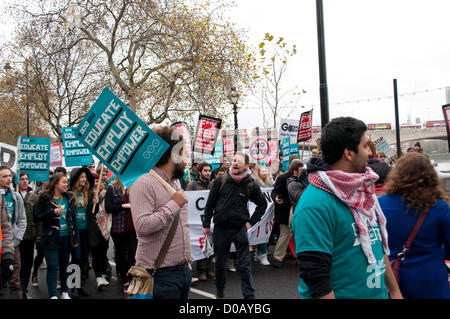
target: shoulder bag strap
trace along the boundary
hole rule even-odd
[[[414,240],[424,221],[426,217],[427,213],[427,211],[423,211],[420,215],[416,223],[407,240],[404,246],[402,251],[397,255],[397,260],[398,258],[401,262],[402,261],[406,258],[405,254],[410,248]]]
[[[171,244],[177,229],[179,222],[180,217],[179,213],[174,219],[173,223],[159,253],[157,259],[156,257],[154,272],[153,270],[152,276],[154,276],[158,268],[159,268],[163,261],[169,249],[170,245]],[[173,194],[176,190],[164,180],[155,172],[151,169],[150,174],[157,179],[169,192],[169,193]]]
[[[170,229],[168,234],[156,259],[155,263],[155,267],[152,275],[153,277],[156,272],[156,271],[160,266],[162,263],[167,253],[172,242],[178,226],[180,217],[179,213],[175,218]]]

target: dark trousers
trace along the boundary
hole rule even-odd
[[[81,282],[83,288],[85,286],[85,282],[88,278],[89,266],[89,238],[87,229],[83,230],[80,229],[79,232],[80,242],[78,247],[72,249],[72,262],[80,266],[81,272]]]
[[[186,263],[185,265],[170,267],[161,268],[157,270],[154,279],[154,292],[153,299],[167,299],[188,300],[189,294],[192,278],[192,273],[188,265]],[[153,269],[147,270],[151,275],[153,273]]]
[[[240,229],[228,229],[215,225],[213,235],[214,249],[216,262],[215,263],[215,277],[217,292],[222,294],[224,291],[226,282],[227,266],[227,262],[230,251],[231,244],[233,241],[236,247],[236,252],[240,275],[241,277],[241,287],[244,299],[255,299],[255,291],[252,284],[251,261],[249,251],[249,244],[246,226],[245,225]]]
[[[135,264],[135,257],[137,246],[137,240],[136,235],[134,231],[128,231],[121,233],[111,233],[115,248],[115,256],[116,268],[117,272],[121,277],[125,281],[128,270]]]
[[[197,271],[198,275],[202,274],[208,274],[208,273],[213,271],[213,261],[214,257],[212,255],[211,257],[202,259],[197,261]]]
[[[91,247],[92,255],[92,264],[94,272],[96,277],[101,277],[102,275],[106,275],[107,269],[107,254],[109,243],[109,239],[107,242],[103,237],[99,240],[99,244],[95,247]]]
[[[39,268],[41,265],[45,257],[43,250],[40,247],[39,241],[37,241],[36,244],[36,248],[37,254],[35,258],[34,257],[33,268],[33,276],[37,276]]]
[[[27,289],[31,275],[33,264],[34,250],[35,240],[27,239],[23,239],[19,245],[21,263],[20,274],[20,282],[23,294],[29,293]]]
[[[59,268],[61,291],[64,292],[68,292],[67,279],[68,277],[67,268],[69,264],[71,249],[70,239],[69,236],[58,237],[58,243],[59,249],[49,250],[44,250],[45,257],[47,265],[47,284],[49,297],[57,296],[56,288],[57,280],[57,273]]]

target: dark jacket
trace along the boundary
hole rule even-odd
[[[40,222],[38,223],[34,221],[34,209],[37,204],[39,197],[35,192],[28,188],[28,191],[24,198],[23,198],[26,216],[27,221],[27,225],[26,230],[24,234],[23,239],[34,240],[41,235],[42,231],[42,223]]]
[[[379,179],[374,183],[378,184],[382,184],[385,182],[388,175],[391,169],[391,168],[387,163],[379,161],[379,159],[377,158],[370,158],[368,161],[368,165],[373,171],[379,175]]]
[[[275,204],[275,222],[281,224],[288,225],[289,221],[289,216],[291,205],[287,185],[287,180],[291,177],[293,177],[292,173],[288,171],[288,172],[283,174],[279,176],[275,182],[274,187],[272,191],[271,196]],[[283,204],[277,204],[275,198],[278,197],[283,200]]]
[[[43,193],[39,198],[37,205],[34,211],[34,217],[36,222],[42,221],[43,226],[41,242],[41,249],[46,250],[54,250],[59,248],[58,242],[59,231],[55,227],[59,227],[59,220],[55,213],[55,207],[51,202],[51,195],[47,193]],[[72,246],[79,243],[79,233],[76,221],[76,207],[74,198],[72,193],[66,193],[62,195],[68,200],[67,220],[69,228],[69,234]]]
[[[207,182],[203,182],[200,178],[196,178],[196,179],[192,181],[186,186],[185,190],[188,191],[204,190],[208,190],[211,186],[211,184],[209,180]]]
[[[265,213],[267,206],[267,202],[258,184],[254,182],[252,177],[248,176],[238,183],[227,172],[227,176],[222,188],[222,178],[217,178],[213,183],[207,201],[203,221],[203,228],[210,228],[211,219],[214,215],[214,224],[224,228],[239,229],[248,222],[252,225],[256,224]],[[247,206],[248,200],[252,201],[257,206],[251,218]],[[247,184],[253,182],[253,186],[250,194],[248,195]]]

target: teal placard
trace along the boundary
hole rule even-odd
[[[211,164],[212,168],[211,171],[212,171],[220,166],[220,165],[222,158],[223,151],[222,142],[218,142],[215,144],[215,148],[214,155],[205,155],[204,160],[207,163]]]
[[[67,127],[62,129],[63,143],[65,163],[66,167],[80,166],[89,165],[93,165],[94,163],[93,157],[91,151],[80,142],[75,133],[75,127]]]
[[[289,165],[290,149],[290,135],[282,140],[281,151],[282,149],[282,169],[284,172],[288,169]]]
[[[90,151],[116,175],[119,177],[125,187],[129,186],[140,176],[150,171],[169,147],[167,143],[156,134],[108,88],[105,88],[75,131],[78,138]]]
[[[18,172],[22,171],[27,173],[30,181],[34,181],[36,182],[40,181],[44,182],[49,180],[50,154],[50,148],[51,142],[50,138],[28,137],[23,137],[19,136],[17,148],[18,150],[18,159],[17,176],[19,175]]]

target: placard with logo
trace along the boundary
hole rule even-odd
[[[140,176],[150,171],[169,147],[168,143],[166,142],[155,133],[108,88],[105,88],[75,131],[78,138],[92,153],[116,175],[119,177],[125,187],[129,186]]]

